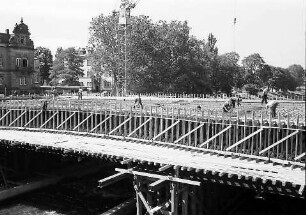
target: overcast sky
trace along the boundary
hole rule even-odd
[[[241,59],[253,53],[259,53],[267,63],[274,66],[287,67],[293,64],[299,64],[305,67],[305,56],[306,0],[300,0],[141,0],[131,14],[136,15],[148,15],[153,21],[164,20],[187,20],[191,30],[191,34],[200,39],[206,39],[211,31],[217,39],[217,45],[220,54],[235,50],[240,55]],[[89,36],[88,30],[91,19],[102,13],[106,15],[119,8],[120,0],[11,0],[0,2],[0,32],[4,33],[6,28],[12,32],[14,25],[23,17],[24,21],[29,27],[35,47],[42,46],[49,48],[54,55],[57,47],[61,46],[65,48],[72,46],[79,47],[86,47]],[[234,17],[238,18],[235,29],[233,25]]]

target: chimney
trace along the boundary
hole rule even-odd
[[[6,29],[6,34],[9,34],[9,29]]]

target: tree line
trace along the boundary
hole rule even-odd
[[[88,43],[89,54],[88,59],[92,63],[91,74],[94,79],[104,74],[110,75],[114,78],[113,94],[121,93],[124,87],[125,76],[127,80],[127,91],[136,93],[140,92],[189,93],[213,93],[222,92],[230,95],[234,87],[239,89],[243,87],[252,94],[257,94],[258,90],[266,85],[274,89],[283,91],[294,90],[303,84],[305,79],[305,73],[303,67],[295,64],[285,68],[268,65],[260,54],[256,53],[249,55],[240,61],[239,53],[233,52],[218,54],[217,39],[211,32],[206,39],[198,39],[190,34],[190,28],[186,21],[163,21],[153,22],[148,16],[136,16],[131,18],[131,24],[125,28],[118,25],[118,14],[105,15],[101,15],[92,19],[89,30],[90,36]],[[73,47],[64,50],[59,48],[55,56],[52,69],[50,67],[49,76],[44,77],[54,86],[60,79],[62,85],[78,85],[78,78],[82,73],[82,57],[78,55],[77,50]]]

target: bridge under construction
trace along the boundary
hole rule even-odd
[[[116,173],[97,182],[100,187],[112,186],[117,182],[126,178],[132,178],[136,202],[137,214],[171,214],[175,215],[200,214],[214,214],[211,210],[210,206],[212,199],[211,187],[218,186],[218,190],[235,189],[251,190],[259,194],[269,193],[300,199],[305,198],[305,124],[298,119],[282,121],[277,121],[271,117],[248,115],[241,117],[238,113],[235,117],[216,114],[206,114],[195,112],[191,115],[191,110],[185,110],[184,114],[180,114],[180,110],[176,109],[151,108],[147,111],[125,108],[112,108],[94,105],[84,110],[72,105],[62,105],[50,106],[47,111],[35,106],[26,105],[20,106],[16,103],[1,105],[0,116],[0,147],[11,149],[16,148],[35,152],[52,153],[79,158],[90,157],[117,164]],[[222,212],[227,210],[241,200],[241,195],[231,197],[227,204],[222,205]],[[3,180],[5,180],[5,167],[1,171]],[[1,154],[2,158],[6,159],[5,154]]]

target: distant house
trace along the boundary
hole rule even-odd
[[[105,73],[103,73],[97,77],[97,74],[101,74],[101,71],[95,73],[95,77],[91,74],[92,66],[92,62],[90,58],[88,56],[88,50],[84,48],[79,48],[79,55],[83,57],[83,67],[82,67],[84,75],[81,77],[79,77],[79,81],[81,84],[81,86],[83,86],[87,88],[87,90],[105,92],[103,91],[111,92],[112,90],[113,82],[113,78],[112,76]]]
[[[88,51],[84,48],[80,48],[78,51],[80,56],[83,58],[83,67],[82,67],[84,75],[80,77],[79,76],[79,81],[81,84],[81,86],[83,86],[87,88],[87,90],[92,91],[94,90],[94,87],[92,78],[90,74],[91,64],[90,65],[90,60],[88,58]]]
[[[23,19],[21,19],[20,23],[15,25],[13,30],[13,34],[10,34],[8,28],[5,33],[0,33],[0,94],[7,93],[5,94],[10,94],[15,91],[20,94],[21,93],[32,93],[36,91],[39,84],[37,73],[34,69],[34,44],[30,37],[30,33],[27,25],[23,21]]]

